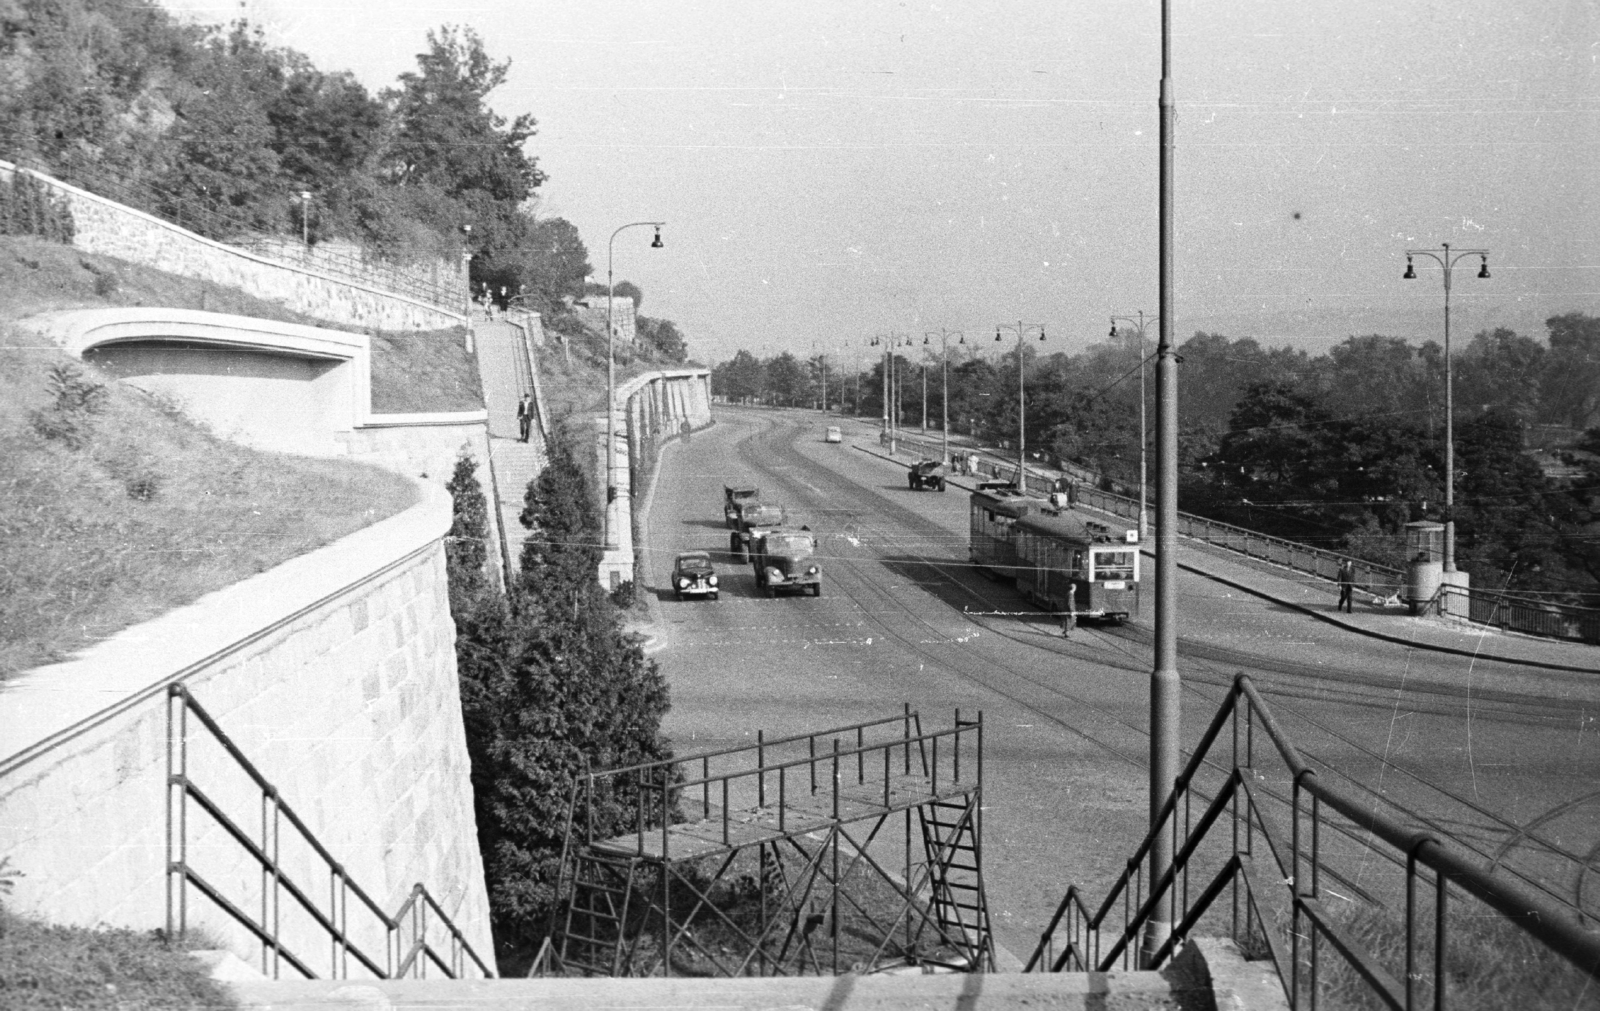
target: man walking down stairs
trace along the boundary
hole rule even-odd
[[[533,365],[523,328],[502,320],[486,321],[474,321],[477,358],[488,419],[491,453],[501,526],[514,570],[528,532],[519,521],[527,485],[538,476],[547,458],[533,379]]]

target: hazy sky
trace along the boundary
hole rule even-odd
[[[306,51],[322,69],[351,69],[373,90],[413,67],[427,29],[447,22],[476,28],[492,56],[513,61],[508,84],[490,97],[501,114],[533,113],[540,128],[528,147],[548,174],[540,209],[578,225],[602,281],[611,230],[632,220],[666,219],[665,250],[649,250],[649,230],[628,231],[616,242],[616,274],[644,288],[643,313],[677,320],[698,359],[723,359],[737,349],[852,355],[873,333],[950,327],[992,340],[999,320],[1046,324],[1050,349],[1075,351],[1105,335],[1111,312],[1156,311],[1158,4],[1153,0],[736,0],[488,0],[464,5],[247,0],[246,9],[275,42]],[[1338,4],[1174,0],[1174,77],[1178,102],[1176,335],[1204,329],[1317,351],[1355,332],[1438,339],[1443,290],[1436,270],[1401,281],[1407,246],[1489,247],[1491,280],[1464,262],[1453,287],[1455,336],[1502,324],[1541,338],[1546,315],[1576,310],[1600,314],[1600,7],[1591,0],[1346,0]],[[220,21],[240,8],[207,0],[167,0]]]

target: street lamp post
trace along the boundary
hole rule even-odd
[[[1115,338],[1118,332],[1117,322],[1126,322],[1134,325],[1138,339],[1138,363],[1140,384],[1139,405],[1140,439],[1139,460],[1139,505],[1138,528],[1140,543],[1146,543],[1148,536],[1146,408],[1145,329],[1147,323],[1157,321],[1159,317],[1146,317],[1140,309],[1135,316],[1114,315],[1110,317],[1111,324],[1110,337]]]
[[[466,352],[470,354],[474,352],[474,343],[472,309],[472,288],[470,274],[470,263],[473,256],[471,249],[471,224],[461,226],[464,237],[463,265],[462,270],[465,283],[465,324],[464,345]]]
[[[1450,297],[1454,264],[1461,259],[1476,256],[1480,258],[1480,269],[1476,277],[1488,279],[1490,275],[1487,265],[1488,249],[1469,249],[1452,251],[1449,243],[1443,243],[1440,249],[1410,249],[1406,251],[1407,267],[1402,279],[1416,279],[1412,257],[1425,256],[1440,264],[1442,270],[1444,294],[1444,349],[1446,402],[1445,435],[1445,469],[1444,546],[1443,570],[1448,573],[1456,572],[1455,555],[1453,432],[1453,389],[1450,334]]]
[[[958,336],[958,344],[965,345],[964,333],[942,329],[925,333],[925,344],[929,343],[932,336],[941,336],[942,385],[941,408],[942,412],[941,427],[941,462],[948,464],[950,458],[949,449],[948,379],[948,336]]]
[[[616,229],[608,240],[607,365],[606,501],[604,511],[604,545],[607,550],[618,548],[616,529],[611,513],[618,496],[615,469],[615,417],[616,413],[614,344],[616,332],[614,320],[614,243],[620,233],[633,227],[653,227],[656,231],[650,248],[663,248],[660,231],[666,222],[652,221],[640,221],[626,224]]]
[[[1023,343],[1025,337],[1036,331],[1041,342],[1046,339],[1044,324],[1026,324],[1020,321],[1015,324],[996,324],[995,341],[1002,341],[1002,330],[1013,330],[1017,336],[1018,376],[1019,401],[1018,440],[1018,462],[1017,483],[1019,491],[1025,493],[1027,489],[1025,474],[1025,377]]]
[[[305,248],[309,251],[309,235],[308,228],[309,210],[312,193],[307,190],[302,190],[299,194],[302,210],[302,241]]]

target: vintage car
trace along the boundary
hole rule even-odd
[[[680,553],[675,558],[669,582],[679,601],[691,596],[708,597],[714,601],[719,599],[719,579],[713,568],[708,552],[702,551]]]
[[[736,529],[736,512],[738,503],[748,500],[760,498],[760,491],[759,487],[744,485],[724,487],[724,506],[725,528]]]
[[[925,459],[912,464],[908,473],[908,483],[911,490],[929,488],[943,492],[946,487],[946,465],[939,460]]]
[[[767,597],[775,597],[780,590],[810,591],[813,596],[820,597],[822,592],[820,567],[816,558],[816,538],[807,528],[794,529],[780,528],[758,531],[751,539],[750,556],[758,587],[762,589]]]
[[[840,426],[827,426],[825,433],[825,442],[832,444],[842,443],[842,430]]]
[[[782,506],[755,498],[745,498],[734,503],[733,530],[729,536],[729,551],[742,561],[750,547],[752,536],[761,530],[781,526],[785,521],[786,515]]]

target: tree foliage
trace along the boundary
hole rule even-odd
[[[573,779],[585,772],[671,757],[659,725],[669,706],[665,680],[656,665],[623,637],[617,613],[596,579],[601,551],[596,492],[565,437],[554,442],[550,462],[528,488],[522,520],[531,532],[522,555],[522,572],[505,598],[493,593],[461,598],[465,607],[457,613],[457,656],[480,842],[498,939],[528,941],[541,933],[560,898],[556,886]],[[602,836],[630,829],[637,796],[626,788],[600,797],[592,810],[580,806],[574,813],[579,825],[590,821]],[[459,468],[452,486],[458,517],[474,514],[474,481]]]

